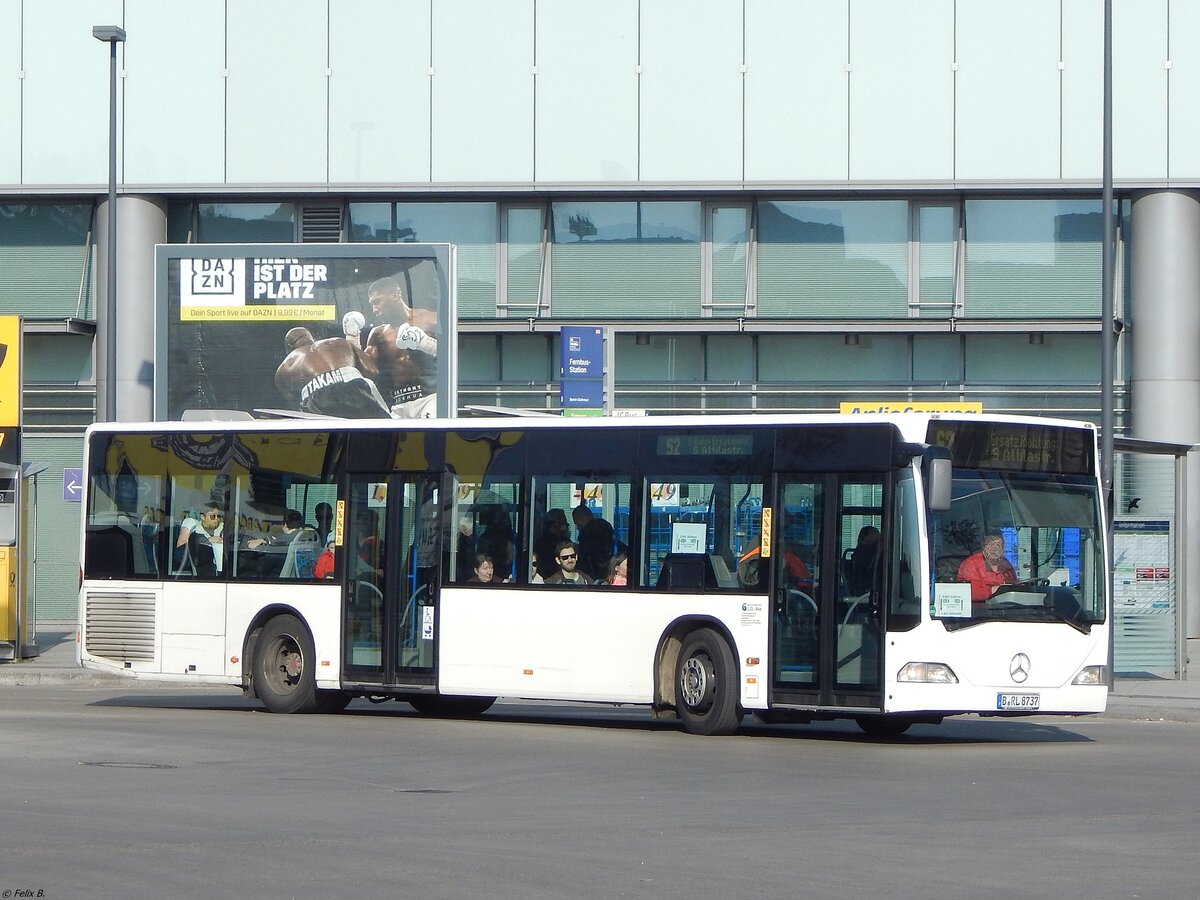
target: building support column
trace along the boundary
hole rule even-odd
[[[108,360],[105,336],[110,325],[106,320],[108,306],[106,297],[108,232],[107,200],[101,200],[96,218],[96,241],[95,308],[97,312],[96,371],[98,405],[103,406],[109,377],[116,379],[117,410],[100,410],[101,419],[121,421],[145,421],[153,418],[154,349],[155,345],[154,266],[155,244],[166,243],[167,207],[165,198],[135,195],[119,195],[117,199],[117,300],[116,307],[117,349],[115,362]]]
[[[1133,196],[1131,226],[1131,342],[1130,403],[1133,437],[1187,444],[1200,444],[1200,191],[1146,191]],[[1193,451],[1187,456],[1187,522],[1176,522],[1185,532],[1188,560],[1200,559],[1200,451]],[[1200,636],[1200,564],[1187,567],[1187,583],[1178,585],[1180,604],[1186,612],[1187,636]]]

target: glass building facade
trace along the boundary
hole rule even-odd
[[[655,412],[757,410],[804,412],[836,411],[843,400],[979,401],[989,410],[1099,418],[1101,217],[1099,198],[957,197],[943,198],[716,198],[626,199],[401,201],[341,199],[336,206],[347,240],[359,242],[449,242],[457,245],[461,404],[555,410],[558,402],[558,329],[565,324],[608,324],[614,339],[615,406]],[[173,241],[268,243],[302,239],[303,203],[171,201],[168,211],[173,233]]]

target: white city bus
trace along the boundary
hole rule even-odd
[[[477,714],[502,697],[643,705],[699,734],[731,733],[747,711],[766,721],[855,720],[868,734],[892,734],[962,712],[993,716],[1099,713],[1106,708],[1109,622],[1095,428],[1085,423],[1016,417],[908,414],[891,416],[745,416],[580,420],[547,418],[390,422],[314,420],[95,425],[87,433],[79,647],[82,666],[143,679],[237,685],[277,712],[336,711],[354,697],[395,698],[427,713]],[[984,590],[960,580],[986,535],[1004,539],[1003,575]],[[573,555],[592,585],[554,583],[560,558]],[[491,559],[497,581],[469,582],[481,554]],[[626,559],[627,584],[608,583],[608,569]]]

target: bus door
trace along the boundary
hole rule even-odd
[[[883,475],[820,474],[778,475],[771,514],[772,668],[772,701],[780,706],[881,709],[880,667],[881,637],[879,600],[881,593],[883,559],[874,554],[883,544],[877,540],[883,521]],[[877,547],[855,551],[865,527],[864,542],[875,536]]]
[[[343,627],[345,682],[390,685],[420,685],[434,683],[434,644],[440,538],[440,488],[437,476],[417,475],[354,475],[350,481],[345,523],[344,554],[348,562]]]

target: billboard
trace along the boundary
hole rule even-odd
[[[456,408],[456,329],[454,247],[446,244],[189,244],[156,246],[156,313],[155,418],[178,421],[188,410],[221,410],[366,418],[421,418],[454,416]]]

